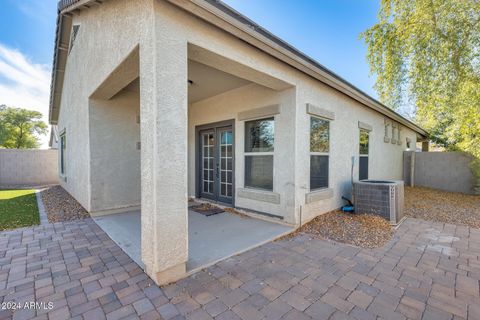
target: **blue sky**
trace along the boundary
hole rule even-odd
[[[376,23],[376,17],[380,1],[362,0],[298,0],[294,1],[286,0],[223,0],[227,4],[309,56],[313,58],[329,69],[368,94],[376,98],[377,96],[373,88],[375,77],[369,77],[369,68],[366,58],[366,47],[363,40],[359,40],[359,34]]]
[[[366,59],[366,45],[358,38],[360,33],[375,23],[379,5],[378,1],[364,0],[295,0],[225,0],[226,3],[322,64],[365,92],[376,98],[377,96],[373,89],[374,77],[369,77],[369,69]],[[4,104],[38,110],[44,113],[46,119],[48,112],[48,100],[56,18],[56,0],[0,0],[0,104]]]

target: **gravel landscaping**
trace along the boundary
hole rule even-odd
[[[381,247],[391,239],[393,233],[389,222],[381,217],[374,215],[344,213],[340,211],[335,211],[321,215],[304,225],[297,232],[303,232],[312,235],[321,239],[327,239],[366,248],[374,248]]]
[[[50,223],[56,222],[69,221],[86,218],[90,216],[87,211],[67,192],[60,186],[54,186],[45,189],[41,191],[42,200],[44,204],[47,213],[48,219]]]
[[[421,187],[405,187],[405,205],[404,209],[407,216],[425,220],[440,222],[458,225],[464,225],[476,228],[480,228],[480,196],[471,195],[437,190]]]

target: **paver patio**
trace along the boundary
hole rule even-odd
[[[160,290],[142,271],[91,219],[26,228],[0,233],[0,302],[53,302],[53,309],[0,310],[0,319],[53,319],[198,319],[407,319],[480,319],[479,281],[480,277],[480,230],[408,218],[397,230],[393,240],[383,247],[376,249],[364,249],[327,241],[312,239],[305,235],[267,244],[227,260]]]

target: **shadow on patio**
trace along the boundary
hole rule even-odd
[[[219,261],[261,245],[291,231],[290,227],[249,217],[245,217],[225,212],[208,217],[189,210],[188,217],[188,250],[189,258],[187,264],[187,272],[192,272],[213,264]],[[95,222],[141,267],[145,268],[141,258],[141,236],[140,211],[133,211],[124,213],[94,217]]]

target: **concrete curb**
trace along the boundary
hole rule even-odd
[[[36,193],[37,204],[39,212],[40,220],[40,225],[44,225],[49,224],[48,219],[43,202],[41,196],[41,189],[36,189],[35,193]]]

